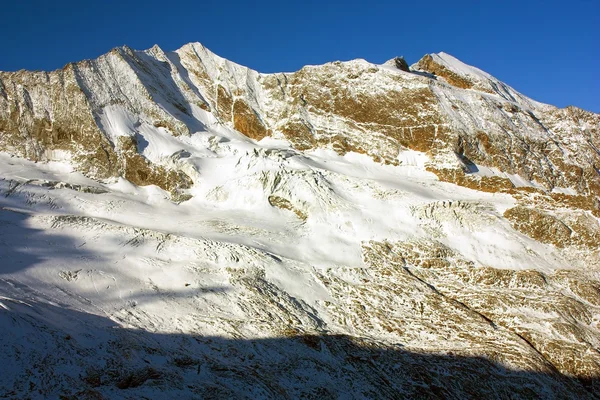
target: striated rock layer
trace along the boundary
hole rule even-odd
[[[600,389],[600,115],[572,107],[561,109],[531,100],[495,78],[444,53],[427,55],[410,67],[399,57],[379,66],[360,60],[305,67],[294,73],[262,74],[219,57],[196,42],[173,52],[118,48],[98,58],[75,63],[53,72],[0,72],[0,245],[5,263],[0,269],[0,313],[3,357],[13,364],[0,367],[0,397],[131,398],[168,396],[275,398],[387,397],[391,398],[595,398]]]

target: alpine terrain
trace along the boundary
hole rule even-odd
[[[189,44],[174,52],[118,48],[94,60],[81,61],[52,72],[0,72],[0,398],[19,399],[267,398],[532,399],[600,399],[600,115],[572,107],[561,109],[532,100],[492,76],[445,53],[429,54],[410,67],[400,56],[380,65],[358,60],[305,67],[294,73],[263,74],[218,57],[199,43]]]

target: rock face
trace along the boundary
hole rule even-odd
[[[117,159],[109,141],[98,127],[90,109],[88,99],[78,83],[74,66],[70,65],[61,70],[50,73],[26,72],[19,72],[12,74],[3,73],[0,79],[0,114],[1,147],[5,151],[31,160],[40,161],[67,156],[76,158],[75,162],[92,177],[101,179],[114,175],[117,169]]]
[[[172,52],[118,48],[96,59],[70,64],[55,72],[0,72],[0,248],[8,261],[0,269],[0,336],[10,344],[0,349],[3,359],[16,360],[10,371],[0,366],[0,397],[131,398],[166,396],[227,397],[354,398],[595,398],[600,388],[600,115],[572,107],[560,109],[533,101],[488,74],[443,53],[427,55],[411,67],[400,57],[379,66],[360,60],[305,67],[294,73],[262,74],[219,57],[194,42]]]
[[[406,72],[410,72],[410,69],[408,65],[403,56],[399,56],[401,57],[397,57],[394,59],[394,63],[398,69],[399,69]]]

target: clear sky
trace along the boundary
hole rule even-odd
[[[423,1],[325,1],[198,1],[159,0],[131,1],[16,0],[3,2],[1,9],[0,40],[0,70],[36,69],[47,70],[59,68],[71,61],[97,57],[114,47],[126,44],[135,49],[145,49],[157,44],[165,50],[174,50],[189,42],[198,41],[219,55],[262,72],[294,71],[306,64],[319,64],[330,61],[362,58],[375,63],[381,63],[397,55],[404,55],[410,65],[425,54],[443,51],[488,72],[536,100],[560,106],[574,105],[600,113],[600,0],[492,1],[429,0]]]

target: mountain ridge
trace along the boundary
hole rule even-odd
[[[192,107],[208,110],[222,123],[228,124],[254,140],[269,136],[283,137],[299,150],[331,146],[340,154],[350,149],[367,153],[376,160],[394,164],[397,151],[405,147],[432,153],[434,160],[431,170],[443,179],[469,186],[485,187],[487,178],[462,174],[464,160],[499,169],[501,174],[516,174],[546,190],[570,187],[593,202],[593,193],[600,193],[600,179],[593,166],[600,164],[596,147],[600,116],[575,108],[559,109],[535,102],[494,78],[443,53],[425,56],[411,68],[416,72],[426,72],[429,76],[398,72],[397,78],[385,67],[358,60],[305,67],[294,73],[262,74],[219,57],[198,43],[191,43],[174,52],[166,53],[156,46],[144,51],[135,51],[124,45],[96,59],[69,64],[62,70],[55,71],[56,80],[72,80],[71,90],[81,92],[82,110],[74,114],[93,116],[73,124],[87,125],[88,134],[104,153],[94,155],[103,165],[85,165],[88,160],[82,160],[82,168],[99,177],[126,175],[136,184],[154,183],[170,191],[189,186],[189,180],[125,149],[132,149],[131,135],[113,134],[102,126],[102,119],[111,103],[124,104],[125,111],[146,114],[145,119],[156,127],[163,127],[176,136],[201,129]],[[14,123],[0,128],[16,136],[13,150],[31,159],[44,159],[42,147],[35,138],[25,146],[21,144],[24,129],[34,132],[49,128],[48,111],[40,107],[27,118],[10,115],[11,109],[32,107],[25,97],[9,102],[5,83],[31,73],[21,72],[0,75],[3,96],[2,117]],[[370,86],[380,88],[370,95],[369,89],[361,87],[362,94],[351,91],[325,93],[315,88],[335,74],[358,74],[352,83],[337,75],[331,83],[343,88],[355,82],[357,77],[376,72],[387,80]],[[374,131],[377,150],[367,149],[359,137]],[[516,186],[508,177],[496,176],[493,185],[509,188]],[[42,101],[51,102],[50,111],[60,108],[69,109],[62,99],[49,100],[47,93]],[[103,80],[98,74],[104,74],[111,82],[109,91],[97,84]],[[534,159],[523,161],[523,146],[533,150]],[[123,159],[134,167],[116,168],[117,159]],[[584,145],[573,151],[567,141],[575,141]],[[503,148],[512,147],[515,141],[515,154],[503,154]],[[386,103],[377,92],[396,97]],[[71,130],[73,123],[67,122],[56,130]],[[281,79],[295,82],[289,87],[281,86]],[[33,82],[36,91],[52,90],[52,84],[43,90]],[[48,73],[37,73],[39,79],[49,79]],[[321,76],[320,83],[308,76],[314,74]],[[343,135],[331,130],[337,123]],[[489,128],[499,140],[490,140]],[[466,86],[468,96],[458,95]],[[172,188],[166,180],[179,181]],[[93,149],[82,149],[85,154],[93,154]],[[121,92],[121,87],[129,87],[130,93]],[[54,133],[55,142],[60,142],[60,134]],[[60,143],[50,143],[50,147],[61,147]],[[7,148],[6,134],[1,147]],[[489,93],[501,98],[485,98]],[[486,118],[477,117],[482,109]],[[561,121],[569,121],[567,130]],[[404,109],[398,117],[390,118]],[[356,102],[355,95],[363,96]]]

